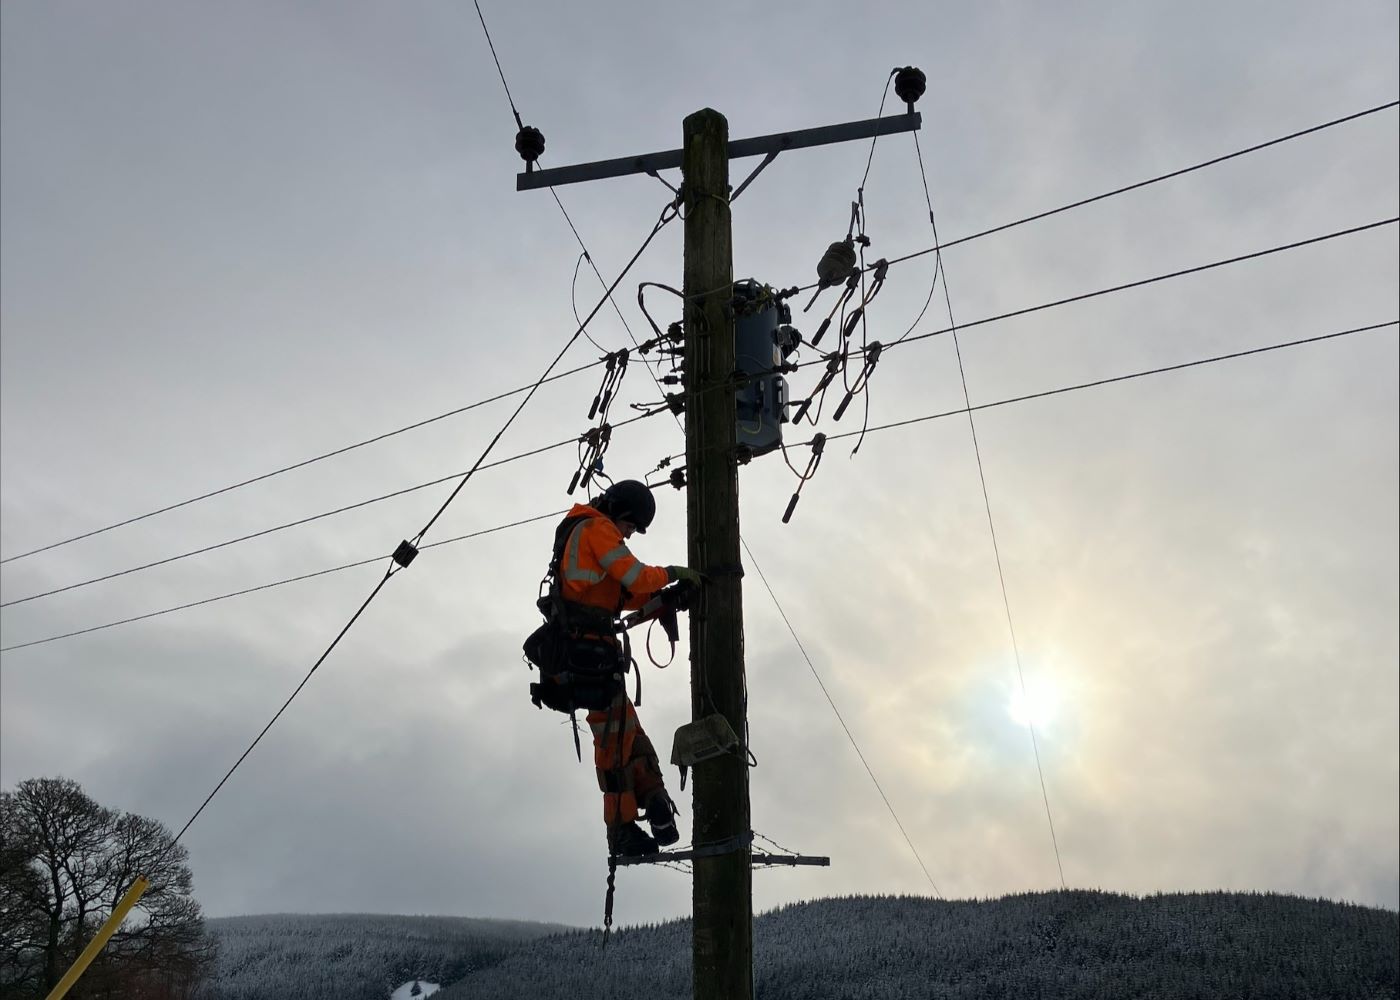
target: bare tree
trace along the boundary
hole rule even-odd
[[[175,844],[168,828],[154,820],[101,807],[74,782],[60,777],[22,781],[13,793],[0,793],[0,982],[15,999],[42,996],[56,983],[139,876],[147,879],[151,886],[70,996],[171,1000],[189,996],[214,963],[214,940],[206,933],[198,904],[192,897],[192,880],[185,847]]]

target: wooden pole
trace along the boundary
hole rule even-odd
[[[695,720],[719,712],[744,742],[746,723],[736,446],[735,363],[731,223],[729,201],[727,120],[721,114],[706,108],[684,119],[683,188],[685,210],[684,305],[687,466],[687,516],[690,564],[710,578],[690,616],[692,710]],[[693,842],[698,850],[715,845],[723,852],[694,859],[693,916],[694,1000],[751,1000],[753,978],[749,792],[747,759],[731,754],[700,762],[694,769]]]

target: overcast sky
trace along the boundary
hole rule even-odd
[[[70,2],[4,3],[0,167],[0,555],[7,557],[281,467],[531,381],[569,336],[577,244],[547,192],[515,193],[514,120],[471,4]],[[1389,329],[981,412],[976,427],[1067,885],[1120,891],[1269,890],[1400,906],[1400,692],[1397,688],[1397,335]],[[546,134],[551,166],[677,147],[685,114],[714,106],[739,137],[874,117],[890,67],[914,63],[929,75],[921,150],[945,241],[1396,99],[1397,6],[1376,2],[866,4],[513,4],[482,2],[521,115]],[[531,628],[553,524],[545,521],[429,551],[391,583],[186,836],[199,898],[209,913],[372,911],[599,922],[605,872],[600,797],[559,716],[533,709],[518,645]],[[978,898],[1060,884],[1029,733],[1014,703],[1017,673],[967,420],[957,416],[833,444],[789,526],[779,520],[796,481],[776,454],[742,469],[742,530],[942,895]],[[380,578],[377,563],[59,642],[6,652],[0,660],[0,786],[43,774],[73,777],[100,801],[181,827]],[[1396,216],[1398,114],[1392,109],[1228,163],[948,250],[943,262],[958,323]],[[992,400],[1400,318],[1396,227],[1391,226],[1205,273],[966,330],[959,339],[972,402]],[[832,856],[832,868],[756,873],[755,906],[844,893],[933,893],[751,565],[744,584],[755,829],[794,851]],[[5,602],[179,553],[466,469],[511,412],[504,401],[162,516],[3,565]],[[418,530],[451,491],[450,483],[281,533],[0,611],[6,647],[379,555]],[[844,234],[868,144],[784,153],[735,204],[735,274],[806,285],[825,246]],[[439,540],[567,506],[571,447],[480,473],[426,539]],[[670,193],[643,175],[558,190],[609,279],[639,245]],[[952,338],[938,337],[888,352],[869,384],[872,425],[963,405]],[[866,188],[872,259],[932,245],[912,139],[880,140]],[[545,387],[492,452],[502,458],[581,433],[599,373],[591,370]],[[887,342],[909,328],[930,290],[932,256],[895,267],[870,313],[870,338]],[[687,913],[689,880],[661,869],[620,874],[618,916],[627,923]],[[684,649],[672,668],[647,671],[641,718],[664,755],[690,708]],[[606,461],[613,475],[642,475],[683,442],[663,416],[617,431]],[[681,225],[659,235],[618,296],[638,336],[637,282],[681,283]],[[685,560],[683,496],[668,490],[637,554],[661,565]],[[615,415],[658,393],[635,366]],[[591,331],[606,350],[630,342],[608,311]],[[577,282],[581,312],[602,293],[586,265]],[[941,290],[917,330],[948,325]],[[652,297],[660,323],[679,318],[665,295]],[[566,360],[581,365],[600,352],[581,340]]]

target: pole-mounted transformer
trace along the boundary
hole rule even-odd
[[[777,449],[782,444],[782,425],[787,422],[788,389],[781,370],[785,359],[797,347],[801,336],[790,326],[791,312],[787,303],[779,300],[773,289],[750,278],[734,284],[736,391],[737,445],[752,457]]]

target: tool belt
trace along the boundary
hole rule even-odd
[[[607,709],[625,689],[625,676],[630,668],[631,656],[625,633],[621,643],[611,635],[586,633],[570,629],[558,617],[544,623],[527,638],[523,646],[526,657],[541,671],[541,681],[529,685],[531,700],[535,705],[568,714],[581,710],[592,711]]]

